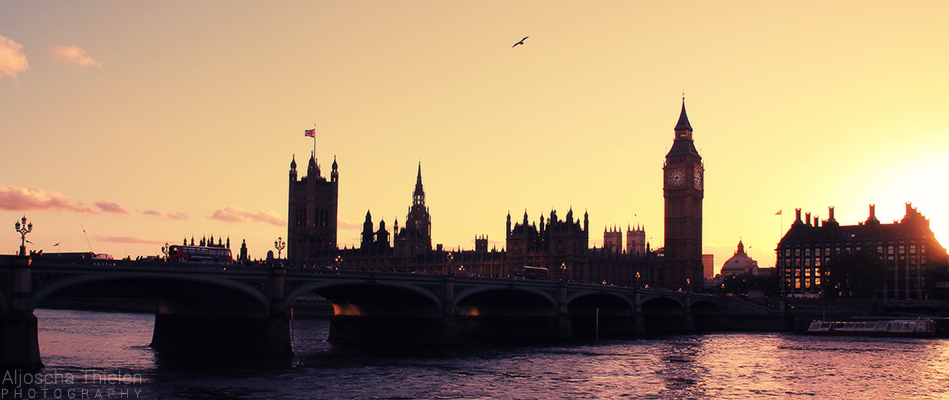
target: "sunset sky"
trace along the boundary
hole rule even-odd
[[[826,219],[828,206],[835,206],[836,219],[847,226],[865,220],[871,202],[883,223],[901,218],[907,201],[927,216],[943,246],[949,244],[949,28],[949,1],[721,2],[377,1],[116,1],[60,2],[7,1],[0,3],[0,203],[0,254],[15,254],[20,238],[13,225],[24,215],[34,224],[29,250],[95,251],[119,257],[160,254],[160,246],[194,236],[230,237],[235,250],[245,238],[253,258],[263,258],[278,236],[286,237],[288,171],[292,156],[304,164],[314,146],[303,130],[318,128],[317,157],[326,176],[335,156],[340,170],[339,245],[354,246],[368,209],[375,224],[405,222],[420,161],[432,221],[433,242],[472,250],[475,236],[488,235],[492,247],[504,248],[505,218],[538,220],[541,215],[590,212],[591,245],[602,246],[604,228],[643,225],[654,248],[663,245],[662,169],[684,94],[696,145],[705,163],[704,252],[715,254],[716,271],[741,241],[761,266],[773,266],[775,244],[794,219],[795,207]],[[510,46],[527,35],[524,46]]]

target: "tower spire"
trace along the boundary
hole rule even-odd
[[[686,112],[685,103],[685,98],[683,93],[681,112],[680,111],[680,116],[676,125],[674,129],[679,137],[678,133],[681,131],[686,131],[690,132],[693,130],[691,126]]]
[[[424,205],[424,200],[425,194],[423,189],[421,173],[421,164],[420,161],[418,167],[417,180],[416,185],[413,194],[414,203],[417,204]]]

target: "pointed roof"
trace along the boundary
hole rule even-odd
[[[693,130],[690,124],[686,111],[684,100],[683,97],[680,116],[676,125],[674,129],[676,131],[686,130],[691,131]]]
[[[417,185],[421,185],[422,184],[421,175],[421,166],[420,161],[418,165],[417,180]]]
[[[687,115],[683,98],[680,116],[675,128],[675,137],[674,142],[667,155],[667,157],[688,155],[699,156],[698,152],[695,147],[693,142],[692,133],[693,131]]]
[[[414,193],[416,195],[424,195],[424,192],[422,183],[421,170],[421,165],[419,161],[417,180],[416,185]]]

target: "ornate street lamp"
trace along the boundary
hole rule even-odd
[[[281,257],[281,253],[282,251],[286,246],[285,242],[282,239],[282,237],[278,237],[278,238],[274,243],[275,249],[279,250],[278,251],[278,255],[277,258],[280,259]]]
[[[26,234],[32,232],[32,223],[27,224],[27,219],[24,215],[20,222],[15,223],[15,230],[21,234],[21,243],[19,255],[22,256],[26,256],[25,237]]]
[[[168,245],[167,241],[161,249],[161,250],[164,255],[164,257],[167,261],[169,248],[169,243]]]

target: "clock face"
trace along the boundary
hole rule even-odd
[[[675,186],[679,186],[683,183],[685,174],[681,169],[676,169],[671,171],[668,178],[669,183]]]
[[[694,171],[694,185],[696,189],[701,189],[702,187],[702,172],[701,168],[697,167],[696,167]]]

